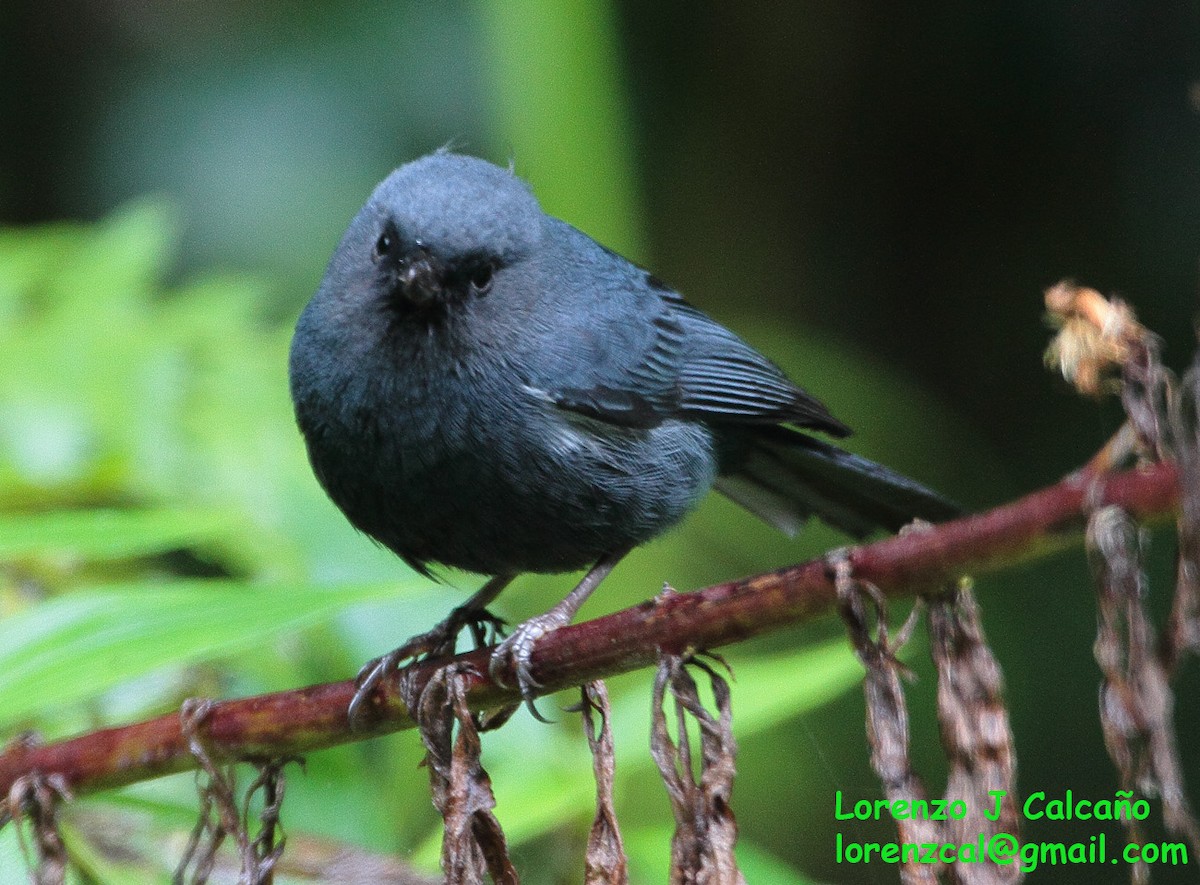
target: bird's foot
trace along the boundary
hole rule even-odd
[[[485,608],[473,608],[469,603],[455,608],[445,620],[427,632],[414,636],[393,651],[369,661],[360,669],[355,680],[356,690],[348,708],[348,716],[352,725],[358,723],[376,688],[384,678],[406,661],[414,661],[425,658],[450,656],[455,652],[458,637],[464,628],[469,628],[477,648],[490,644],[503,635],[504,621],[492,614]]]
[[[570,613],[557,610],[552,610],[518,624],[509,636],[495,647],[489,663],[489,674],[493,681],[501,685],[509,685],[506,678],[511,674],[516,677],[516,685],[527,707],[536,720],[543,722],[551,722],[541,715],[534,704],[535,692],[542,686],[532,678],[531,659],[535,643],[545,635],[568,624],[571,618]]]

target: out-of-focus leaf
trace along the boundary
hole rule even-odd
[[[61,223],[34,228],[0,228],[0,323],[13,320],[17,315],[27,293],[44,281],[58,261],[58,256],[67,253],[72,245],[82,236],[82,227]]]
[[[123,312],[149,297],[151,287],[156,285],[172,259],[178,234],[175,208],[162,199],[144,198],[125,204],[79,238],[74,248],[60,252],[51,267],[55,270],[50,289],[51,301],[48,306],[58,312],[74,314],[79,308],[94,310],[102,303],[106,311]]]
[[[500,784],[499,772],[503,771],[504,793],[497,796],[496,814],[502,824],[508,844],[514,846],[524,844],[562,827],[565,821],[575,819],[582,820],[592,815],[595,787],[586,748],[560,735],[523,745],[527,751],[536,743],[536,753],[526,753],[527,766],[522,779],[510,764],[500,763],[492,766],[485,757],[485,766],[493,775],[494,787]],[[440,825],[422,841],[412,855],[413,862],[425,868],[435,869],[440,855],[442,832]],[[536,777],[529,777],[530,771],[536,771]],[[532,762],[531,755],[536,755],[538,761]],[[557,752],[546,752],[552,746]]]
[[[4,885],[10,883],[28,883],[29,877],[23,872],[26,868],[21,852],[15,825],[10,824],[0,830],[0,882]],[[13,878],[9,879],[4,876],[3,871],[9,871]]]
[[[528,740],[513,739],[489,745],[485,763],[492,775],[497,796],[497,812],[511,844],[518,845],[544,835],[562,824],[564,817],[589,815],[595,787],[585,745],[557,733]],[[734,731],[739,740],[817,708],[862,682],[862,668],[842,638],[818,646],[784,654],[736,661],[734,690]],[[617,801],[620,806],[621,783],[653,771],[653,758],[644,749],[649,735],[649,708],[643,693],[634,691],[623,696],[613,703],[613,727],[617,757]],[[414,856],[423,863],[437,858],[440,829],[423,841]],[[526,724],[517,719],[506,726],[506,737]],[[527,775],[532,769],[539,773],[535,779]]]
[[[0,515],[0,560],[56,554],[65,554],[86,559],[117,559],[143,556],[179,548],[201,545],[240,531],[236,515],[219,511],[164,509],[146,510],[110,510],[54,511],[40,514]]]
[[[548,212],[565,218],[602,242],[637,260],[644,252],[639,231],[631,129],[625,100],[616,11],[610,3],[555,4],[528,0],[492,0],[480,6],[490,61],[487,79],[497,106],[498,143],[514,158],[517,173],[528,179]]]
[[[738,864],[748,883],[768,885],[816,885],[815,881],[784,862],[756,844],[740,839],[735,850]]]
[[[785,654],[733,660],[733,708],[735,735],[742,737],[761,732],[789,719],[815,709],[861,684],[863,676],[862,666],[854,656],[847,642],[841,637],[817,646]]]
[[[86,874],[89,880],[102,885],[143,885],[147,880],[147,870],[139,864],[136,868],[128,864],[107,856],[91,844],[83,833],[66,821],[61,821],[59,827],[61,835],[73,865]]]
[[[663,826],[648,826],[628,829],[623,835],[634,881],[657,882],[667,881],[670,858],[671,827]],[[738,865],[747,882],[756,885],[816,885],[814,881],[759,847],[739,838],[735,851]]]
[[[161,289],[176,227],[171,210],[159,201],[131,202],[97,225],[58,225],[0,232],[0,509],[43,511],[49,503],[69,510],[121,501],[230,512],[232,523],[248,530],[227,532],[208,553],[234,570],[280,581],[306,577],[305,558],[325,558],[323,547],[281,540],[333,517],[315,505],[322,497],[307,467],[288,397],[286,371],[289,327],[263,315],[270,287],[246,276],[212,274],[172,291]],[[309,538],[330,534],[323,526],[308,530]]]
[[[862,679],[862,668],[844,639],[839,638],[816,646],[780,654],[743,659],[733,656],[733,721],[736,738],[742,739],[817,708],[859,684]],[[619,755],[621,747],[644,742],[649,734],[649,711],[646,698],[639,693],[629,693],[613,703],[613,725]],[[647,752],[628,759],[618,756],[618,777],[632,773],[632,769],[651,770],[654,763]]]
[[[0,622],[0,729],[39,711],[94,696],[121,682],[166,665],[182,665],[256,645],[277,635],[328,617],[349,604],[391,596],[405,589],[393,583],[331,589],[299,585],[252,586],[226,581],[194,581],[155,587],[144,585],[83,591],[60,597]]]

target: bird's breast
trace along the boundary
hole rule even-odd
[[[680,519],[710,487],[716,470],[710,433],[700,425],[671,421],[654,428],[621,428],[565,413],[513,366],[442,363],[442,371],[432,372],[416,361],[386,373],[352,372],[337,401],[323,403],[324,420],[310,420],[305,433],[315,470],[326,490],[354,525],[410,561],[440,563],[482,573],[571,570],[588,566],[605,553],[646,541]]]

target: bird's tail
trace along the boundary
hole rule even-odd
[[[958,516],[961,508],[921,484],[883,466],[825,442],[787,428],[776,426],[757,431],[749,439],[749,451],[735,467],[717,480],[716,490],[789,535],[794,535],[812,514],[855,537],[861,537],[880,527],[894,532],[917,517],[934,523]]]

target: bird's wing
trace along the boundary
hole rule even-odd
[[[660,310],[655,314],[635,313],[631,322],[613,323],[608,328],[592,326],[579,330],[579,341],[604,340],[604,346],[591,348],[590,358],[586,360],[586,379],[565,377],[550,393],[554,401],[561,408],[617,425],[648,428],[679,414],[681,405],[679,381],[684,352],[684,329],[668,311]]]
[[[849,435],[850,429],[835,418],[820,401],[795,384],[773,363],[729,330],[677,296],[666,297],[685,332],[686,349],[679,375],[680,410],[683,414],[714,422],[765,424],[788,423],[842,437]]]
[[[778,367],[720,324],[684,301],[680,296],[647,274],[643,290],[631,294],[638,308],[621,314],[622,321],[606,328],[591,326],[578,331],[582,340],[600,338],[606,342],[604,348],[584,348],[595,354],[587,360],[587,383],[571,384],[572,378],[563,378],[549,394],[559,407],[617,425],[649,428],[672,416],[726,424],[792,424],[838,436],[848,436],[850,429],[832,416],[822,403],[790,381]]]

